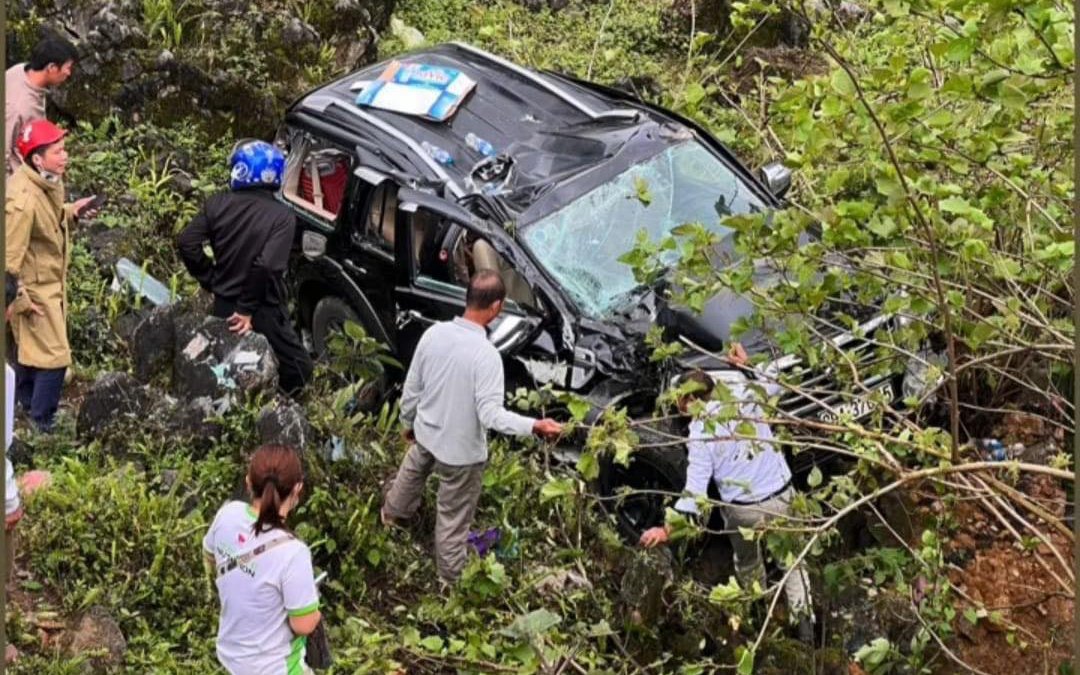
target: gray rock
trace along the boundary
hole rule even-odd
[[[92,606],[74,622],[73,627],[65,639],[66,651],[73,656],[94,654],[87,662],[93,673],[121,667],[127,650],[126,640],[117,622],[106,609],[100,606]]]
[[[867,514],[870,532],[882,546],[900,546],[914,540],[916,533],[921,531],[925,518],[919,517],[916,503],[912,495],[904,491],[898,490],[885,495],[874,503],[876,514]],[[903,541],[896,541],[897,536]]]
[[[546,596],[558,596],[578,590],[592,590],[593,583],[573,569],[560,569],[541,566],[538,570],[539,580],[535,582],[534,588],[537,593]]]
[[[256,425],[261,444],[284,445],[292,447],[299,451],[305,449],[313,442],[312,431],[301,406],[295,402],[279,396],[261,410]]]
[[[293,16],[289,18],[282,31],[282,39],[285,45],[289,47],[296,48],[311,43],[318,43],[320,39],[319,33],[310,25],[304,22],[298,17]]]
[[[186,172],[178,170],[170,174],[169,183],[171,188],[178,193],[186,197],[192,196],[195,192],[195,188],[192,181],[192,177]]]
[[[86,237],[82,239],[102,274],[111,276],[116,260],[123,255],[126,244],[124,231],[117,228],[109,228],[99,222],[95,222],[88,228]]]
[[[621,581],[620,590],[620,597],[627,609],[629,622],[650,627],[663,618],[666,609],[663,597],[664,591],[673,582],[674,576],[672,556],[669,550],[664,548],[632,552],[630,561]]]
[[[158,479],[158,482],[162,492],[167,492],[171,490],[176,483],[179,477],[179,471],[174,469],[163,470]]]
[[[181,309],[175,304],[153,307],[134,330],[129,341],[136,378],[146,383],[157,374],[166,370],[174,360],[176,317]]]
[[[79,438],[91,439],[99,436],[109,427],[119,422],[145,419],[154,406],[155,398],[138,380],[126,373],[112,372],[101,376],[93,384],[84,397],[77,416],[76,428]]]
[[[401,19],[395,17],[390,20],[390,31],[391,35],[399,39],[404,47],[408,50],[417,49],[425,43],[425,38],[422,32],[414,27],[406,25]]]
[[[224,320],[213,317],[206,317],[196,325],[186,318],[175,323],[176,351],[173,361],[173,390],[178,396],[188,399],[204,396],[216,401],[241,393],[274,392],[277,387],[277,361],[266,338],[258,333],[251,332],[241,337],[230,332]]]
[[[148,318],[152,311],[153,306],[146,304],[141,307],[127,311],[117,317],[113,325],[113,329],[117,336],[123,340],[130,343],[138,327]]]
[[[902,596],[891,591],[876,589],[871,580],[867,579],[860,588],[846,594],[838,612],[841,623],[836,632],[844,637],[844,650],[852,655],[878,637],[884,637],[905,652],[919,623],[912,609],[911,598]]]
[[[857,21],[868,17],[872,13],[862,3],[844,0],[838,3],[821,0],[811,0],[807,6],[807,11],[820,20],[828,20],[833,13],[839,19],[844,22]]]
[[[184,441],[187,448],[196,451],[195,456],[202,456],[221,436],[223,430],[221,424],[216,419],[220,413],[209,397],[198,397],[189,401],[178,401],[172,397],[164,396],[158,402],[149,417],[149,424],[161,429],[162,434],[174,439]]]
[[[163,124],[203,116],[215,132],[259,136],[273,132],[280,108],[295,92],[310,88],[300,52],[348,38],[364,40],[382,34],[393,10],[395,0],[353,0],[341,3],[344,8],[329,21],[316,14],[318,22],[304,23],[290,3],[253,3],[242,0],[205,0],[199,3],[200,11],[184,20],[185,47],[189,36],[205,32],[205,48],[161,50],[161,35],[150,35],[143,4],[140,0],[58,0],[19,0],[8,4],[8,17],[18,36],[9,37],[9,63],[25,58],[38,36],[32,34],[39,24],[72,38],[82,55],[78,68],[89,77],[74,79],[50,94],[50,103],[74,119],[100,120],[104,116],[121,110],[125,119],[141,119]],[[208,87],[211,79],[198,74],[221,70],[236,76],[237,87],[226,92]],[[237,58],[248,43],[264,45],[260,67],[253,71],[249,59]],[[180,90],[160,101],[159,94],[172,85]]]

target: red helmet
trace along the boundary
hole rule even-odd
[[[25,124],[20,131],[16,142],[18,153],[24,160],[36,149],[57,142],[65,136],[65,131],[46,119],[36,119]]]

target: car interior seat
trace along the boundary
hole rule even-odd
[[[339,152],[333,150],[313,151],[305,160],[301,170],[299,185],[299,191],[301,198],[313,204],[317,209],[335,216],[340,210],[348,180],[348,159]]]
[[[381,237],[389,246],[393,250],[395,239],[396,216],[397,210],[397,200],[396,191],[392,190],[389,183],[383,182],[377,189],[375,204],[381,204],[381,209],[373,208],[370,215],[373,221],[373,230],[380,233]]]
[[[535,298],[531,289],[519,273],[508,265],[503,257],[486,240],[478,239],[472,244],[472,256],[474,268],[474,273],[486,270],[498,273],[502,279],[507,289],[507,297],[519,305],[525,307],[536,307]]]

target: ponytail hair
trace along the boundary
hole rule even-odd
[[[302,482],[303,474],[299,457],[292,447],[278,445],[264,445],[257,449],[251,459],[248,475],[253,497],[258,499],[260,504],[253,530],[256,535],[276,528],[286,530],[284,521],[280,514],[281,505],[287,500],[297,484]]]

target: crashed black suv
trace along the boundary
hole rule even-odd
[[[357,90],[381,76],[388,63],[372,65],[312,91],[290,106],[277,139],[289,156],[281,198],[296,209],[301,225],[298,259],[290,274],[300,327],[314,352],[322,352],[329,333],[348,320],[355,320],[406,364],[421,333],[430,325],[462,313],[467,279],[478,270],[497,270],[509,288],[505,313],[491,329],[491,340],[504,355],[508,388],[550,385],[580,394],[597,407],[627,406],[632,414],[647,416],[675,374],[651,363],[644,337],[654,323],[709,352],[723,351],[733,322],[750,311],[749,302],[737,296],[717,297],[700,316],[667,305],[659,292],[637,285],[630,268],[619,261],[643,229],[655,240],[682,223],[703,222],[723,234],[722,216],[776,208],[790,183],[790,174],[777,163],[753,174],[717,140],[693,122],[609,88],[552,73],[529,70],[466,44],[445,44],[401,57],[400,62],[448,67],[469,75],[476,85],[446,122],[357,105]],[[622,485],[676,491],[683,487],[684,448],[639,452],[629,467],[606,466],[600,483],[606,493]],[[784,409],[803,417],[861,412],[859,399],[831,392],[812,399],[793,395],[780,402]],[[631,533],[662,518],[662,503],[647,495],[624,502],[618,514],[624,530]],[[699,367],[725,378],[723,363],[698,353],[675,368]],[[884,376],[864,383],[898,397],[901,384],[899,377]],[[866,347],[852,335],[836,335],[837,343],[856,352]],[[815,457],[801,453],[795,473],[806,473]],[[870,328],[885,319],[867,315]],[[819,391],[828,378],[823,373],[815,385]],[[747,348],[764,349],[765,339]]]

